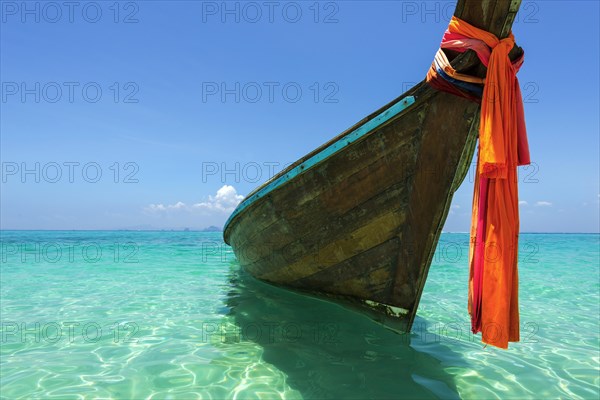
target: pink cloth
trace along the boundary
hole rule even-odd
[[[445,48],[457,51],[462,53],[468,50],[472,50],[476,52],[478,57],[483,64],[487,67],[491,53],[491,51],[485,42],[480,40],[467,37],[459,34],[446,31],[442,39],[441,48]]]
[[[480,212],[478,215],[478,223],[477,228],[474,259],[475,257],[475,264],[473,282],[473,311],[471,320],[472,324],[472,332],[475,333],[481,331],[481,315],[482,295],[483,269],[484,261],[486,256],[485,251],[485,229],[486,223],[485,219],[486,213]],[[478,208],[481,210],[485,209],[487,204],[488,184],[489,179],[484,177],[480,177],[480,194]]]
[[[480,176],[479,202],[473,206],[478,208],[478,219],[473,265],[473,284],[472,321],[472,331],[476,333],[482,330],[482,298],[483,270],[485,263],[486,252],[484,227],[486,226],[485,216],[487,215],[487,203],[489,184],[489,178]],[[445,31],[440,48],[456,51],[462,53],[468,50],[475,51],[482,64],[487,67],[491,56],[491,50],[484,41],[459,34]],[[530,163],[530,156],[525,123],[523,105],[521,101],[514,101],[518,124],[517,129],[517,143],[518,165],[526,165]],[[524,53],[519,58],[512,62],[511,66],[516,74],[524,62]],[[518,81],[515,77],[515,95],[518,99],[522,98]],[[486,82],[486,85],[495,84],[492,82]]]

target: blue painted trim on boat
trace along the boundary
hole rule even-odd
[[[255,193],[243,200],[237,207],[225,223],[224,232],[233,218],[242,211],[257,200],[263,197],[272,191],[340,151],[349,145],[383,124],[416,102],[414,96],[408,96],[383,112],[360,126],[350,133],[342,137],[338,140],[292,169],[285,174],[270,182]]]
[[[450,83],[469,92],[478,96],[479,97],[483,97],[483,86],[477,84],[461,81],[451,77],[438,67],[436,71],[441,77]]]

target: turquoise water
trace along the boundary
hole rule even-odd
[[[220,233],[176,232],[23,232],[3,231],[2,235],[0,393],[3,398],[163,398],[202,399],[425,398],[598,398],[600,382],[599,301],[600,280],[599,235],[525,234],[521,236],[520,279],[522,342],[511,345],[508,351],[482,346],[479,335],[470,335],[466,304],[468,271],[466,262],[468,238],[466,234],[444,234],[435,255],[411,337],[399,335],[339,305],[272,287],[247,276],[239,267],[229,247],[223,244]]]

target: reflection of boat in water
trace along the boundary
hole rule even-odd
[[[241,265],[253,276],[275,284],[344,299],[371,310],[382,318],[393,317],[401,329],[409,331],[413,322],[435,248],[450,206],[453,194],[463,180],[473,155],[478,128],[479,104],[431,88],[423,82],[300,160],[248,195],[231,216],[224,229],[224,241],[232,246]],[[455,16],[499,37],[507,37],[520,4],[520,0],[458,0]],[[459,73],[483,76],[483,67],[471,51],[461,54],[445,51],[454,69]]]
[[[360,313],[351,312],[338,304],[273,286],[257,280],[235,265],[230,274],[231,288],[225,300],[229,318],[238,329],[227,328],[225,336],[216,339],[221,343],[216,345],[226,354],[237,352],[247,340],[257,344],[263,349],[262,360],[285,374],[286,385],[301,393],[303,398],[395,398],[458,398],[452,377],[445,372],[441,361],[426,353],[420,352],[411,347],[409,340],[398,340],[398,334],[372,321]],[[439,346],[434,343],[430,348],[436,351],[448,352],[445,346]],[[454,360],[454,366],[459,365],[460,361]]]

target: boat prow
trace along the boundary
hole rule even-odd
[[[396,330],[410,330],[418,305],[438,239],[447,216],[453,194],[464,178],[473,157],[479,123],[479,103],[438,91],[423,82],[367,117],[343,133],[299,160],[248,195],[231,216],[224,229],[224,241],[231,245],[241,265],[253,276],[271,283],[344,301],[367,311],[377,319],[392,319]],[[504,38],[509,32],[521,1],[473,1],[459,0],[455,16]],[[482,68],[475,56],[469,52],[450,59],[456,71],[482,75]]]

